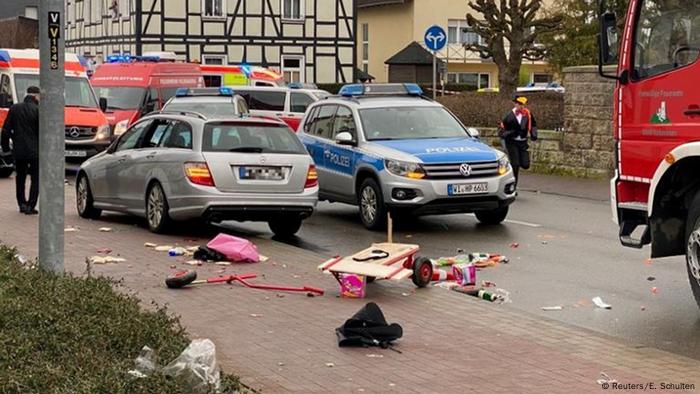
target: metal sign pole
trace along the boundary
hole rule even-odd
[[[433,51],[433,83],[432,87],[433,95],[433,100],[437,99],[436,98],[436,90],[437,82],[436,84],[437,74],[437,51]]]
[[[65,204],[64,188],[65,170],[65,118],[64,114],[65,102],[65,73],[64,69],[65,47],[62,37],[64,33],[65,0],[41,0],[39,5],[40,49],[40,86],[41,90],[39,110],[39,186],[40,193],[39,202],[39,264],[41,268],[55,272],[64,272],[64,226]]]

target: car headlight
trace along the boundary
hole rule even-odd
[[[117,123],[116,124],[114,128],[114,136],[118,136],[122,134],[128,129],[129,122],[128,118],[124,120]]]
[[[95,139],[99,140],[109,140],[110,136],[110,129],[109,125],[103,125],[98,127],[96,135]]]
[[[425,171],[420,164],[404,162],[400,161],[392,160],[385,160],[385,166],[387,170],[391,173],[395,175],[409,178],[414,179],[423,179],[426,175]]]
[[[506,154],[501,153],[498,160],[498,174],[501,175],[505,175],[510,169],[510,163],[508,158]]]

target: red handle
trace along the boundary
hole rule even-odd
[[[207,283],[215,283],[230,282],[235,280],[256,278],[257,276],[256,274],[250,273],[246,273],[248,274],[232,275],[222,276],[216,277],[212,277],[207,279]]]
[[[304,290],[307,292],[318,293],[316,294],[322,295],[324,294],[324,290],[319,288],[304,286]]]

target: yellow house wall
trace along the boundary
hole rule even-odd
[[[357,28],[357,67],[363,69],[362,58],[363,53],[362,36],[362,27],[365,23],[369,24],[369,65],[368,72],[376,78],[375,82],[382,83],[388,81],[388,67],[383,63],[414,40],[412,36],[413,28],[413,2],[411,1],[406,4],[384,6],[359,9],[357,16],[358,21]]]

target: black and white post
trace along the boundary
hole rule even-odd
[[[65,164],[65,99],[64,95],[65,85],[65,73],[64,69],[65,55],[64,34],[65,0],[40,0],[39,5],[40,79],[41,96],[39,107],[40,122],[39,139],[39,195],[39,266],[47,271],[64,272],[64,230],[65,198],[64,194]]]

